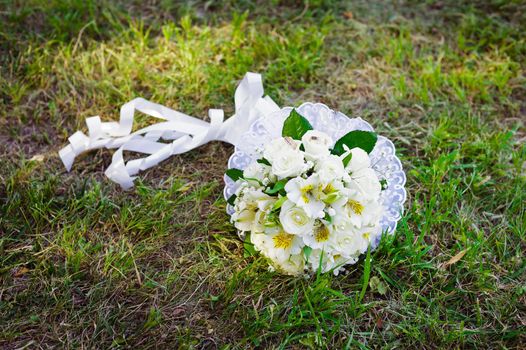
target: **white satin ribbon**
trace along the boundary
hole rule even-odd
[[[88,136],[79,130],[68,138],[70,144],[60,150],[59,155],[66,169],[70,171],[76,156],[84,152],[101,148],[117,148],[112,158],[112,162],[106,170],[105,175],[125,189],[133,188],[133,180],[138,172],[155,166],[172,155],[184,153],[211,141],[218,140],[230,143],[235,145],[241,136],[256,119],[273,112],[279,110],[279,106],[269,97],[264,95],[264,91],[260,74],[248,72],[238,86],[235,93],[235,114],[224,122],[224,112],[220,109],[209,109],[210,123],[146,100],[142,98],[137,98],[121,106],[119,122],[102,122],[99,116],[87,118]],[[135,110],[165,121],[132,132]],[[147,156],[125,162],[122,151],[132,151],[147,154]],[[158,142],[162,139],[173,141],[170,143]]]

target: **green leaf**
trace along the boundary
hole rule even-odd
[[[322,273],[322,265],[324,257],[324,250],[322,249],[320,256],[320,258],[316,273],[316,280],[319,280],[320,276]]]
[[[244,249],[244,255],[245,259],[247,257],[254,256],[256,253],[256,251],[253,244],[251,242],[251,235],[248,231],[245,236],[244,245],[243,243]]]
[[[266,165],[271,166],[271,163],[265,158],[261,158],[257,160],[258,163]]]
[[[313,129],[313,128],[307,119],[301,115],[294,109],[293,109],[285,121],[283,126],[282,133],[282,137],[290,137],[297,140],[301,140],[302,136],[308,131]]]
[[[275,194],[279,192],[284,189],[285,186],[288,181],[288,179],[282,179],[277,182],[276,182],[272,188],[268,188],[263,192],[270,195]]]
[[[388,184],[386,179],[381,179],[380,182],[381,186],[381,190],[384,190],[388,188]]]
[[[335,202],[339,199],[341,198],[339,193],[337,192],[333,192],[329,194],[323,199],[323,202],[327,204],[331,204]]]
[[[345,153],[344,145],[351,149],[358,147],[369,153],[373,150],[377,140],[377,136],[375,133],[366,131],[359,130],[355,130],[348,133],[338,140],[333,148],[332,153],[337,155],[341,155]]]
[[[149,329],[153,328],[159,325],[162,321],[162,315],[161,311],[156,308],[152,306],[149,311],[147,319],[145,323],[144,324],[144,328]]]
[[[381,281],[379,277],[375,276],[374,276],[370,279],[369,283],[369,287],[370,287],[372,291],[375,291],[382,295],[385,295],[387,292],[387,287],[383,281]]]
[[[345,167],[346,167],[352,158],[352,153],[348,152],[350,153],[342,160],[342,162],[344,166]]]
[[[287,199],[287,197],[285,196],[281,196],[275,203],[272,209],[272,211],[274,211],[280,208],[282,205]]]
[[[384,295],[387,293],[387,287],[384,282],[380,281],[377,287],[377,289],[379,293],[379,294]]]
[[[232,179],[233,181],[237,181],[238,179],[243,178],[243,171],[239,169],[233,168],[231,168],[226,171],[226,175]]]
[[[308,246],[304,246],[303,249],[303,254],[306,262],[308,262],[310,256],[312,252],[312,248]]]
[[[266,215],[264,225],[266,227],[272,228],[273,227],[277,227],[278,225],[278,217],[276,214],[276,212],[271,211]]]
[[[333,218],[327,213],[325,213],[324,220],[328,222],[326,223],[330,224],[328,225],[332,224],[333,220]]]
[[[311,332],[304,335],[303,334],[301,339],[300,337],[299,343],[305,346],[302,348],[314,349],[319,348],[318,335],[318,334],[314,332]]]
[[[233,206],[234,206],[235,201],[237,197],[237,196],[238,195],[234,194],[232,195],[227,199],[227,203]]]
[[[369,246],[368,248],[366,257],[364,261],[364,266],[363,281],[362,288],[358,297],[357,298],[357,304],[360,304],[364,297],[366,292],[369,281],[371,270],[371,247]]]
[[[262,186],[263,186],[263,184],[259,179],[255,178],[250,178],[246,177],[248,178],[243,177],[244,180],[248,181],[252,181],[257,183]]]

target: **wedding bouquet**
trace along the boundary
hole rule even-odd
[[[349,264],[355,263],[362,253],[377,246],[383,233],[392,234],[401,215],[406,197],[404,173],[392,142],[386,138],[375,134],[370,124],[360,118],[350,118],[319,103],[304,103],[296,109],[288,107],[280,108],[269,96],[265,96],[260,74],[247,73],[235,91],[235,114],[226,120],[221,109],[210,109],[208,122],[137,97],[121,107],[119,122],[102,122],[99,116],[87,118],[88,136],[79,130],[69,137],[69,144],[59,151],[59,155],[68,172],[77,156],[87,151],[102,148],[116,149],[105,175],[125,189],[133,188],[136,174],[158,164],[173,155],[185,153],[215,139],[233,144],[235,149],[229,160],[225,180],[224,196],[228,203],[227,210],[246,246],[258,251],[269,260],[271,268],[286,274],[297,275],[305,271],[333,271],[336,275]],[[132,132],[135,111],[140,112],[163,121]],[[146,154],[142,157],[126,161],[123,154],[127,151]]]
[[[244,170],[231,168],[225,174],[240,185],[228,201],[234,209],[231,219],[237,229],[245,236],[245,240],[270,261],[270,268],[291,275],[301,274],[306,270],[315,271],[320,268],[324,273],[331,270],[336,274],[346,265],[354,263],[367,249],[373,239],[382,233],[380,222],[383,211],[379,199],[383,183],[372,168],[368,153],[374,148],[377,138],[374,132],[358,130],[351,131],[335,142],[326,133],[313,129],[309,121],[293,109],[283,125],[282,136],[271,141],[261,151],[261,157],[249,164]]]

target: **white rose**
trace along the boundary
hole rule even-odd
[[[269,251],[272,246],[272,237],[264,233],[259,233],[253,232],[250,237],[251,242],[256,250],[261,252],[266,256],[267,256]]]
[[[321,182],[326,184],[337,179],[341,179],[345,175],[345,171],[342,160],[338,156],[330,155],[318,161],[318,162],[315,168]]]
[[[282,150],[281,154],[275,156],[272,160],[272,173],[279,178],[293,177],[301,175],[303,172],[307,170],[307,166],[305,163],[303,153],[300,151],[289,150],[285,149],[286,150]]]
[[[354,189],[360,191],[363,196],[369,199],[377,199],[381,192],[381,185],[376,173],[373,169],[369,168],[363,168],[359,170],[352,173],[350,177],[351,181],[348,185],[349,188]]]
[[[338,252],[342,255],[346,257],[358,257],[362,250],[367,249],[368,243],[360,233],[360,231],[349,225],[335,235],[335,238],[332,243],[333,245],[334,253]]]
[[[307,159],[312,160],[316,160],[320,158],[330,154],[329,146],[330,148],[333,143],[332,138],[326,134],[322,132],[314,130],[309,130],[303,135],[302,140],[303,145],[305,150],[305,155]]]
[[[286,259],[282,259],[274,261],[275,266],[277,270],[287,275],[296,276],[300,275],[304,271],[305,267],[304,263],[303,254],[299,253],[300,254],[295,254],[291,255]]]
[[[286,138],[281,137],[273,140],[266,145],[264,149],[263,155],[265,159],[267,159],[272,164],[276,158],[289,151],[299,151],[300,146],[300,142],[289,137],[284,137]]]
[[[346,167],[346,171],[352,173],[361,170],[365,168],[369,168],[371,164],[369,156],[363,149],[356,147],[342,155],[344,159],[349,153],[348,152],[352,153],[352,157]]]
[[[280,221],[283,228],[287,233],[298,235],[307,234],[312,232],[314,223],[314,219],[309,217],[306,212],[302,208],[297,206],[291,201],[287,200],[283,204],[281,208],[280,215]]]
[[[255,179],[264,184],[265,179],[274,180],[271,174],[271,168],[267,165],[256,162],[253,162],[246,167],[243,172],[244,179]],[[256,183],[256,181],[248,180],[252,184]]]
[[[372,226],[367,226],[357,230],[352,228],[346,228],[346,230],[339,233],[334,242],[334,250],[345,256],[357,257],[361,254],[366,252],[369,246],[377,236],[381,234],[381,225],[374,225]]]

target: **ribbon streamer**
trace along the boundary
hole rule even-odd
[[[117,149],[113,155],[111,165],[105,170],[105,175],[124,189],[132,188],[135,175],[140,171],[153,167],[172,155],[181,154],[214,140],[224,141],[235,145],[241,136],[256,119],[273,112],[279,110],[279,106],[268,96],[264,96],[261,74],[247,72],[235,91],[235,114],[224,122],[224,112],[220,109],[209,109],[210,123],[146,100],[142,98],[137,98],[123,105],[120,110],[120,117],[119,122],[102,122],[99,116],[87,118],[88,136],[79,130],[68,138],[70,144],[60,150],[59,155],[66,169],[70,171],[76,156],[84,152],[100,148]],[[135,110],[145,114],[165,121],[132,132]],[[147,154],[147,156],[125,162],[122,151],[131,151]],[[159,140],[173,141],[171,143],[159,142]]]

